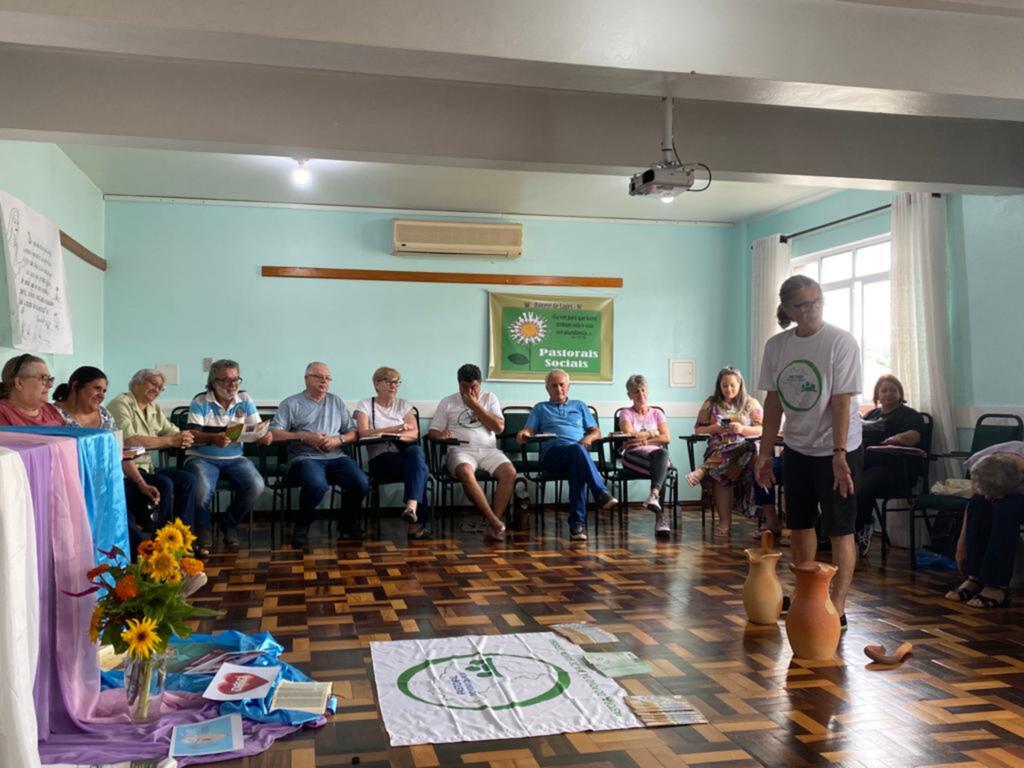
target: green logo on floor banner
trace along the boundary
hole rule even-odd
[[[570,684],[570,676],[567,671],[556,665],[538,658],[510,654],[473,653],[426,660],[402,672],[397,679],[398,689],[408,697],[424,703],[450,709],[477,710],[503,710],[530,706],[554,699],[563,694]]]

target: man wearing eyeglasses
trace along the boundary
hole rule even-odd
[[[322,362],[312,362],[305,369],[305,390],[281,401],[270,427],[275,440],[287,441],[289,461],[286,477],[287,484],[300,487],[299,502],[300,508],[292,536],[292,546],[301,547],[308,543],[308,533],[318,507],[331,484],[342,488],[341,536],[348,538],[362,538],[362,532],[358,522],[359,509],[368,488],[367,477],[353,459],[343,453],[343,446],[357,439],[355,424],[341,398],[328,391],[332,380],[330,368]]]
[[[224,543],[230,546],[238,546],[239,540],[237,528],[242,518],[250,513],[257,499],[264,489],[264,481],[253,462],[243,456],[242,444],[231,440],[226,433],[228,427],[241,423],[248,426],[258,425],[261,419],[255,404],[247,393],[240,389],[239,363],[229,359],[219,359],[209,368],[207,388],[190,402],[187,427],[193,433],[194,443],[187,455],[186,469],[195,475],[195,499],[197,519],[210,520],[210,509],[219,479],[223,476],[234,490],[233,498],[224,515]],[[269,432],[257,442],[261,445],[270,445],[274,436]]]

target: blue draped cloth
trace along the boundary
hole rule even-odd
[[[193,634],[186,640],[172,639],[168,648],[173,649],[177,643],[203,643],[222,646],[225,652],[236,651],[262,651],[263,655],[247,665],[260,667],[281,666],[280,676],[263,699],[250,699],[220,702],[220,714],[225,715],[237,712],[244,718],[258,722],[294,726],[317,723],[323,716],[298,711],[269,709],[279,680],[309,683],[312,679],[296,668],[279,659],[279,654],[284,650],[268,631],[251,636],[233,630],[212,634]],[[213,678],[213,674],[205,675],[169,673],[166,679],[166,689],[193,693],[201,695],[206,689]],[[122,669],[101,673],[101,684],[104,689],[124,687],[124,673]],[[332,695],[328,697],[327,711],[334,715],[337,705],[337,697]]]
[[[130,553],[128,530],[128,516],[125,498],[120,448],[115,433],[106,430],[87,428],[57,427],[2,427],[3,430],[37,434],[70,437],[76,439],[81,484],[83,489],[88,518],[96,549],[108,551],[115,545],[126,553]],[[97,562],[104,562],[104,556],[97,553]]]

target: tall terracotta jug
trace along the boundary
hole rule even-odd
[[[776,567],[782,552],[772,549],[773,537],[769,530],[762,535],[762,544],[760,549],[753,548],[744,550],[749,562],[749,572],[743,588],[743,603],[749,621],[758,624],[773,624],[777,622],[781,612],[783,601],[783,591],[776,572]]]
[[[795,657],[807,659],[826,660],[833,657],[838,646],[840,634],[840,623],[838,614],[829,596],[829,585],[837,570],[835,566],[815,561],[809,561],[799,564],[791,564],[790,568],[796,579],[795,591],[786,619],[786,632]]]

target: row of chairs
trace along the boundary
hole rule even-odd
[[[924,423],[918,450],[874,448],[899,467],[900,480],[887,498],[875,499],[875,513],[882,536],[882,554],[886,555],[891,546],[888,530],[888,515],[892,512],[907,512],[911,567],[916,569],[916,560],[913,556],[916,546],[917,521],[923,521],[930,538],[934,538],[940,524],[956,529],[969,500],[960,496],[930,493],[930,477],[932,463],[949,460],[962,463],[971,455],[995,444],[1024,439],[1024,420],[1013,414],[990,413],[982,414],[975,423],[970,450],[939,453],[932,453],[933,418],[927,413],[921,413]],[[695,446],[707,440],[705,436],[691,435],[682,437],[687,441],[689,463],[692,471],[697,465]],[[709,506],[706,493],[702,501],[702,523]]]
[[[505,429],[497,438],[498,447],[508,455],[518,474],[535,487],[535,502],[532,508],[543,525],[543,505],[549,486],[553,486],[555,503],[560,504],[568,476],[541,469],[538,443],[531,443],[521,446],[515,440],[516,434],[524,427],[532,409],[528,407],[510,406],[503,409]],[[287,448],[282,442],[267,446],[245,444],[242,452],[255,463],[271,493],[272,538],[279,523],[283,526],[285,516],[292,508],[294,485],[287,480]],[[453,513],[459,481],[448,472],[446,461],[447,443],[427,439],[421,428],[422,441],[429,469],[428,496],[436,520],[442,522]],[[604,438],[592,444],[591,450],[598,468],[613,495],[620,499],[618,515],[621,526],[629,501],[629,482],[648,479],[624,465],[612,439]],[[368,471],[368,457],[364,446],[358,443],[345,446],[346,452],[356,460],[369,479],[366,513],[370,523],[379,527],[382,486],[401,482],[401,478],[376,477]],[[663,502],[673,515],[673,528],[678,526],[679,473],[672,466],[667,477]],[[188,406],[178,406],[171,411],[170,421],[182,430],[187,426]],[[494,478],[479,469],[475,477],[485,489],[493,488]],[[340,501],[341,489],[332,486],[329,507],[334,510]],[[276,406],[258,406],[262,419],[272,418],[276,412]],[[614,413],[614,430],[619,431],[622,408]],[[230,491],[228,483],[218,484],[218,491]],[[412,407],[419,428],[420,424],[419,410]],[[599,519],[596,514],[590,516],[597,530]],[[185,460],[182,451],[176,457],[179,465]],[[252,520],[250,515],[249,535],[251,546]],[[594,419],[598,418],[596,410],[590,407]],[[214,505],[220,504],[216,493]]]

